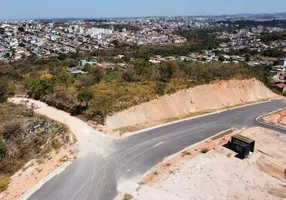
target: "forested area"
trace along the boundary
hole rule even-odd
[[[278,40],[286,40],[286,33],[284,30],[283,32],[279,32],[271,33],[264,34],[261,36],[261,40],[266,43],[268,43]]]
[[[275,20],[263,21],[245,20],[239,20],[235,21],[227,21],[227,23],[234,27],[237,25],[238,25],[242,28],[247,27],[255,27],[259,26],[274,27],[280,27],[285,28],[286,26],[286,20]],[[219,24],[222,23],[226,23],[226,21],[219,21],[215,23]]]

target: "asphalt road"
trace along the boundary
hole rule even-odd
[[[116,141],[111,148],[111,153],[105,157],[92,153],[85,157],[76,160],[62,173],[49,181],[45,184],[28,199],[33,200],[113,200],[117,195],[117,186],[125,181],[130,180],[141,175],[149,170],[164,158],[177,152],[182,150],[186,147],[201,141],[229,128],[235,127],[237,128],[257,126],[266,126],[256,122],[257,117],[275,110],[286,107],[286,101],[282,100],[274,100],[274,101],[248,106],[210,115],[192,119],[151,130]],[[269,128],[286,134],[286,132],[273,127],[267,127]]]

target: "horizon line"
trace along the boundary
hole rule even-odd
[[[0,21],[5,20],[47,20],[66,19],[84,20],[87,19],[116,19],[135,18],[142,18],[161,17],[211,17],[230,16],[251,15],[277,15],[281,14],[286,15],[286,10],[285,12],[281,12],[265,13],[261,12],[253,13],[243,13],[225,14],[210,14],[192,15],[155,15],[137,16],[113,17],[49,17],[25,18],[0,18]]]

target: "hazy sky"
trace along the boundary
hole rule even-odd
[[[73,17],[77,18],[92,17],[119,17],[142,16],[156,16],[179,15],[199,15],[222,14],[251,13],[263,13],[282,12],[286,11],[286,0],[0,0],[0,19],[7,19],[38,18],[56,18]]]

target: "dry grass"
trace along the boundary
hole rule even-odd
[[[125,134],[126,133],[134,132],[141,129],[141,127],[137,126],[139,127],[133,126],[127,126],[129,127],[125,127],[114,130],[116,133],[118,131],[121,136]],[[143,126],[142,128],[144,128]]]
[[[117,83],[105,83],[103,82],[92,87],[96,95],[93,101],[90,106],[91,109],[99,110],[105,114],[110,114],[116,112],[121,111],[128,108],[157,98],[152,81],[151,83],[127,83],[123,84]]]
[[[183,154],[180,156],[185,157],[183,156],[188,156],[193,155],[191,153],[187,151],[184,151],[180,154]]]
[[[62,143],[69,142],[65,137],[68,132],[65,126],[39,115],[30,115],[28,110],[24,106],[11,104],[12,103],[2,103],[0,106],[0,141],[4,141],[5,152],[3,157],[0,161],[0,191],[6,190],[9,182],[9,177],[21,169],[24,171],[35,163],[31,163],[25,167],[25,164],[31,160],[36,159],[40,163],[46,161],[42,158],[51,148],[58,149],[62,146]]]
[[[167,94],[171,94],[176,92],[180,90],[187,89],[191,87],[192,86],[187,83],[185,79],[173,79],[171,80],[170,81],[166,86],[165,93]]]
[[[154,175],[158,175],[159,173],[156,171],[153,172]]]
[[[56,150],[60,149],[62,146],[62,145],[57,139],[53,139],[51,144],[52,148],[54,148]]]
[[[227,135],[233,132],[235,130],[227,130],[229,131],[225,131],[211,138],[212,140],[216,140],[225,136],[226,135]]]
[[[205,154],[210,151],[208,148],[203,148],[201,151],[201,153]]]
[[[6,190],[7,189],[9,185],[10,177],[6,175],[0,175],[0,193]]]
[[[153,100],[158,98],[158,95],[156,93],[156,83],[151,81],[147,82],[127,83],[106,82],[102,82],[96,85],[92,86],[93,90],[96,95],[90,106],[90,110],[95,111],[101,111],[104,116],[112,114],[129,108],[133,106]],[[171,94],[181,90],[190,88],[192,85],[182,79],[173,79],[168,83],[166,85],[165,94]],[[217,111],[217,109],[213,109],[189,114],[189,115],[167,120],[172,121],[175,119],[180,119],[199,115],[206,114],[212,112]],[[229,106],[225,109],[235,107],[233,106]],[[239,106],[244,104],[236,105],[234,106]]]
[[[263,61],[276,61],[277,59],[278,58],[272,57],[268,57],[260,55],[256,55],[255,57],[262,60]]]
[[[125,194],[123,198],[123,200],[132,200],[133,198],[133,196],[129,194]]]

